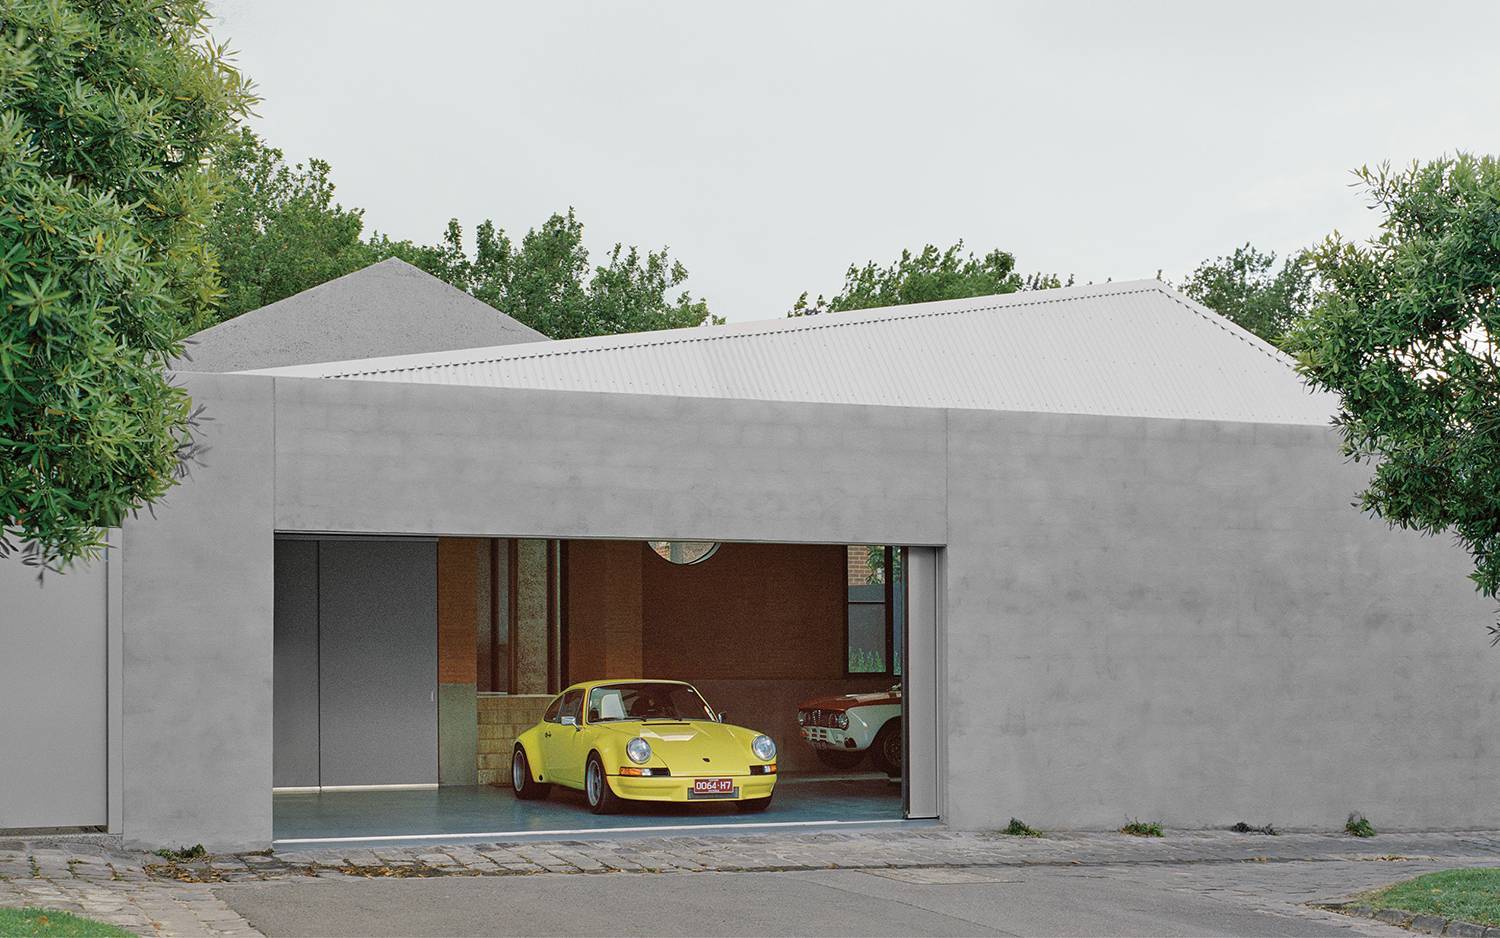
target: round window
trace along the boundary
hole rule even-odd
[[[648,541],[648,545],[659,556],[672,563],[687,565],[699,563],[711,557],[719,547],[719,542],[699,541]]]

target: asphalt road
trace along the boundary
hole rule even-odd
[[[1224,887],[1221,867],[1199,884],[1195,866],[956,869],[742,873],[551,875],[291,883],[250,883],[222,887],[216,892],[255,927],[270,936],[605,935],[1082,935],[1217,936],[1401,935],[1405,932],[1312,909],[1277,896],[1276,883],[1297,879],[1300,866],[1313,878],[1338,864],[1237,865],[1231,888]]]

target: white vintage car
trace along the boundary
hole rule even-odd
[[[902,690],[898,685],[884,692],[831,696],[812,699],[800,704],[797,719],[803,739],[813,747],[820,761],[831,768],[846,770],[856,767],[868,751],[876,768],[894,777],[902,772]]]

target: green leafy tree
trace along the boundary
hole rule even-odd
[[[696,326],[708,321],[723,322],[712,316],[706,303],[680,288],[689,274],[684,266],[671,258],[667,248],[642,253],[636,246],[614,245],[605,264],[591,267],[589,254],[583,243],[583,226],[570,208],[566,215],[554,214],[539,227],[529,230],[518,245],[488,219],[475,229],[475,252],[466,251],[461,224],[451,219],[440,243],[428,246],[376,236],[370,244],[377,257],[397,256],[467,292],[548,336],[559,339]]]
[[[962,240],[944,250],[930,244],[915,254],[905,249],[897,260],[886,266],[870,261],[863,265],[853,264],[846,271],[844,284],[839,293],[828,299],[821,295],[810,303],[806,291],[796,301],[788,315],[794,317],[853,310],[1009,293],[1024,289],[1041,289],[1063,286],[1061,279],[1052,275],[1034,275],[1024,277],[1016,272],[1014,255],[1001,250],[993,250],[981,257],[965,251]]]
[[[1247,243],[1227,256],[1205,261],[1183,281],[1180,288],[1184,294],[1215,311],[1268,342],[1277,344],[1290,325],[1306,313],[1312,294],[1311,275],[1303,254],[1289,257],[1278,269],[1274,252],[1262,252]]]
[[[281,150],[266,145],[249,128],[242,128],[214,154],[215,167],[224,181],[223,194],[209,225],[209,241],[219,259],[224,295],[216,314],[220,320],[229,319],[366,266],[373,261],[373,252],[361,238],[363,221],[360,209],[345,209],[335,202],[329,163],[316,159],[288,167]]]
[[[1500,585],[1500,369],[1497,365],[1497,340],[1500,336],[1500,159],[1462,155],[1393,171],[1387,166],[1357,174],[1383,216],[1377,236],[1361,245],[1333,236],[1310,255],[1322,288],[1307,316],[1294,324],[1285,344],[1312,383],[1338,394],[1341,404],[1336,420],[1346,452],[1356,460],[1374,462],[1373,478],[1358,505],[1399,527],[1433,533],[1453,531],[1475,558],[1472,578],[1483,595],[1494,597]]]
[[[0,555],[22,548],[27,561],[54,566],[98,550],[102,529],[161,496],[172,485],[191,446],[189,398],[162,371],[187,331],[210,318],[219,291],[215,259],[204,238],[215,190],[205,159],[252,103],[249,87],[208,34],[201,0],[0,0],[0,376]]]

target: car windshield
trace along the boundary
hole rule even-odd
[[[589,693],[588,718],[590,723],[635,720],[713,720],[714,716],[706,704],[693,688],[686,685],[648,682],[607,685],[593,688]]]

